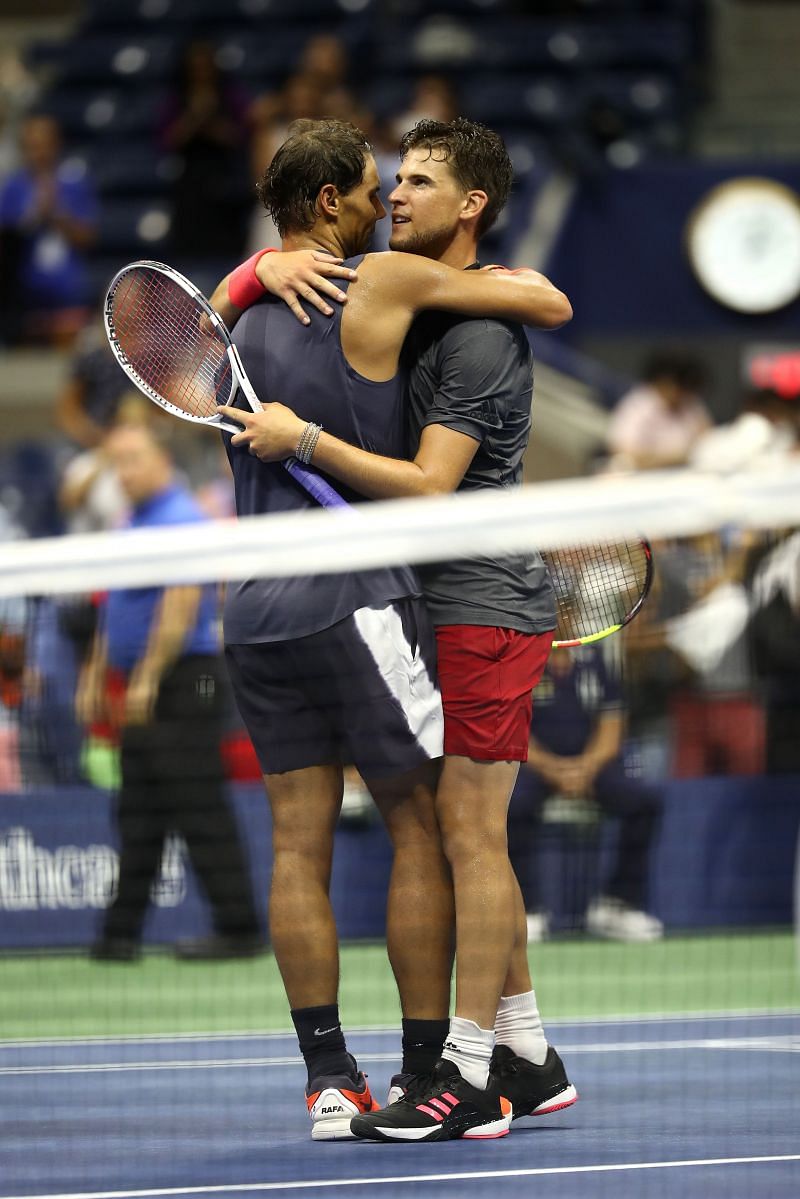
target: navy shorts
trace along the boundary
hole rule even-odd
[[[393,777],[443,754],[443,715],[437,679],[435,635],[423,600],[405,597],[381,607],[364,607],[333,626],[303,638],[283,642],[227,645],[225,653],[237,704],[265,774],[281,773],[329,763],[353,764],[365,779]]]

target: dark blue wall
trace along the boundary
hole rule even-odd
[[[737,335],[747,339],[797,338],[800,327],[800,301],[773,315],[749,317],[732,313],[707,296],[693,276],[685,249],[685,229],[690,213],[711,188],[731,178],[747,175],[765,176],[800,190],[800,164],[742,163],[718,165],[677,162],[606,174],[582,184],[545,270],[571,298],[575,316],[562,335],[570,340],[603,335],[638,335],[655,338],[664,335]]]

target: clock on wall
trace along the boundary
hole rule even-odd
[[[696,277],[710,295],[728,308],[747,314],[769,313],[787,306],[800,295],[800,198],[792,189],[767,178],[741,177],[717,186],[705,197],[690,216],[686,233],[689,258]]]

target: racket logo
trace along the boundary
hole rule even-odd
[[[122,348],[117,333],[114,322],[113,309],[114,300],[112,292],[108,294],[105,309],[105,318],[107,334],[113,352],[120,361],[129,364],[129,359]]]

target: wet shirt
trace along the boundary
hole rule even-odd
[[[522,461],[530,433],[533,380],[531,352],[522,326],[510,322],[462,317],[443,313],[425,313],[414,323],[402,355],[408,369],[409,457],[415,457],[423,428],[432,424],[443,425],[477,440],[478,449],[458,489],[458,492],[515,487],[522,482]],[[456,560],[423,565],[419,570],[425,597],[435,625],[466,624],[509,628],[528,633],[541,633],[556,628],[555,597],[548,573],[539,553],[533,551],[519,554]]]
[[[336,304],[332,318],[311,309],[311,325],[302,326],[283,302],[268,295],[241,315],[233,336],[250,380],[261,402],[280,401],[294,408],[304,419],[317,422],[335,436],[371,452],[394,457],[404,457],[405,435],[404,382],[402,372],[387,382],[374,382],[363,377],[348,364],[340,343],[342,307]],[[225,641],[236,645],[296,639],[332,626],[362,607],[381,605],[400,597],[421,594],[415,571],[400,566],[378,570],[279,579],[253,578],[229,585],[225,608]],[[237,513],[242,516],[318,509],[318,505],[279,463],[264,464],[242,447],[231,447],[229,434],[223,434],[234,477]],[[353,504],[363,499],[331,479],[335,489]],[[239,393],[235,404],[249,411],[246,399]],[[346,261],[354,269],[362,261],[360,256]]]

